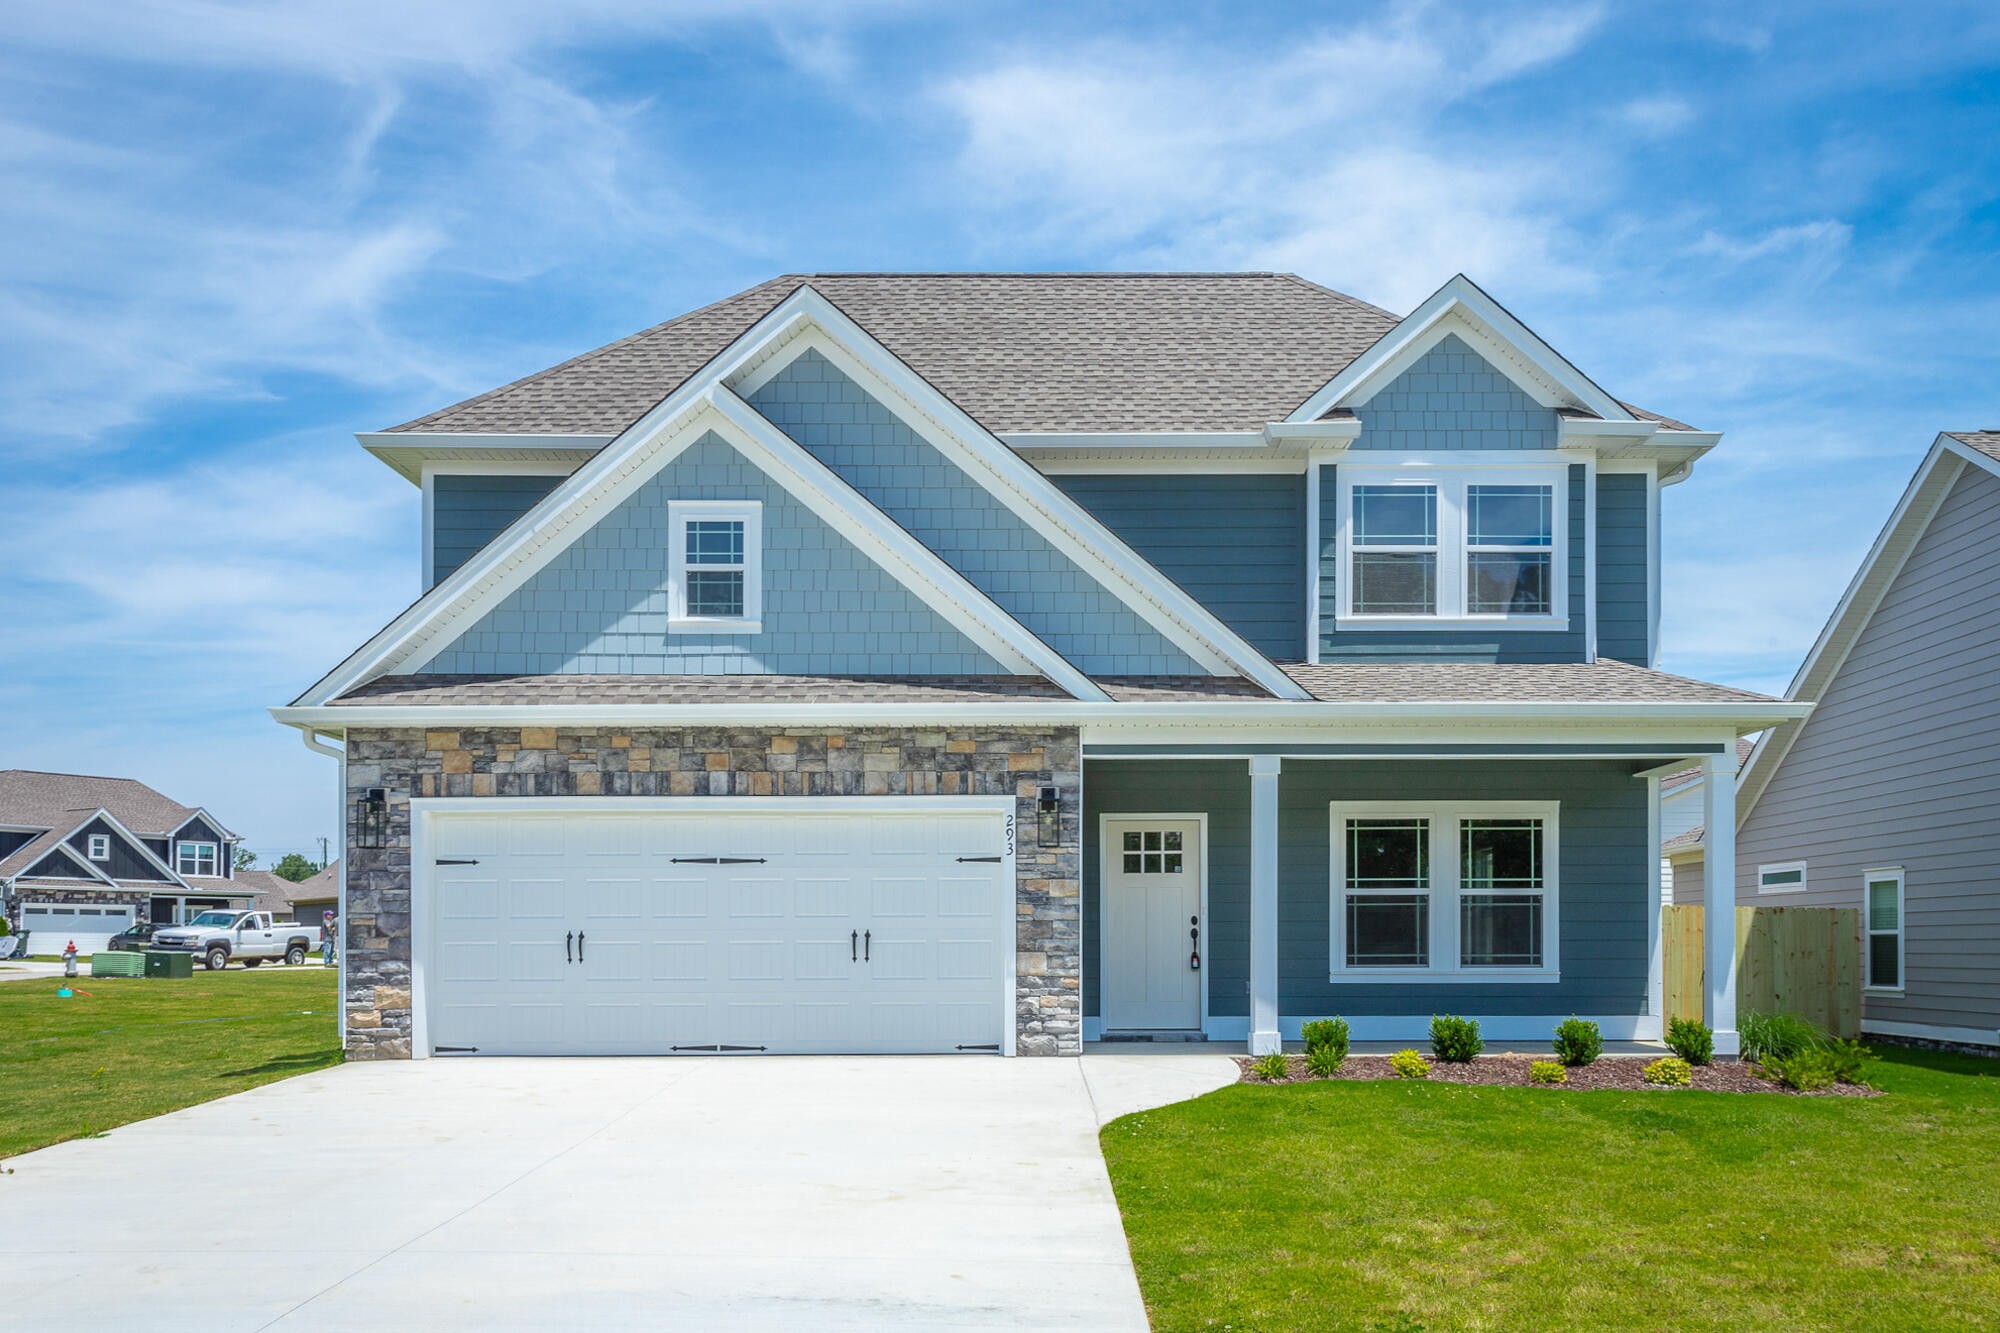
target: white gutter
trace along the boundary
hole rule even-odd
[[[346,752],[320,742],[313,729],[301,729],[302,740],[309,750],[334,758],[338,765],[336,792],[336,862],[340,867],[336,889],[336,929],[344,933],[348,918],[346,894],[347,852],[345,840],[346,792]],[[345,937],[335,943],[338,972],[337,986],[338,1039],[344,1051],[347,1037],[347,979],[348,951]]]

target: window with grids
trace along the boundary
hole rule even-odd
[[[1866,986],[1872,989],[1899,989],[1903,984],[1903,911],[1904,875],[1898,870],[1869,872],[1865,877]]]
[[[1425,618],[1434,622],[1519,623],[1531,628],[1558,624],[1565,611],[1562,513],[1558,503],[1565,492],[1564,469],[1523,465],[1455,467],[1342,464],[1337,471],[1342,494],[1338,537],[1344,556],[1345,587],[1340,592],[1339,616],[1365,627],[1370,622]]]
[[[110,860],[110,840],[107,834],[90,834],[87,839],[87,858],[92,861],[101,862]]]
[[[1551,802],[1492,802],[1476,805],[1366,803],[1334,811],[1335,860],[1333,969],[1361,979],[1409,974],[1438,976],[1507,973],[1549,979],[1555,975],[1555,804]]]
[[[1124,874],[1183,874],[1185,863],[1184,836],[1181,830],[1127,830],[1121,834],[1120,865]]]
[[[217,874],[218,846],[212,842],[181,841],[176,844],[176,870],[181,875],[212,876]]]
[[[760,615],[761,507],[754,502],[683,501],[670,503],[670,628],[681,631],[756,632]]]

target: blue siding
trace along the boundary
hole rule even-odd
[[[1557,445],[1557,418],[1554,410],[1539,405],[1456,335],[1448,335],[1396,379],[1354,410],[1362,423],[1362,433],[1352,449],[1429,450],[1550,449]]]
[[[756,408],[1070,661],[1092,674],[1206,674],[1193,661],[897,417],[818,353],[807,351],[751,396]]]
[[[1498,1015],[1560,1013],[1641,1014],[1647,1006],[1648,875],[1658,875],[1647,840],[1646,789],[1633,764],[1610,761],[1286,761],[1280,780],[1280,1011],[1286,1018],[1455,1012]],[[1330,807],[1334,801],[1539,800],[1559,801],[1559,983],[1331,984],[1330,973],[1331,878]],[[1211,1017],[1247,1016],[1248,957],[1249,780],[1244,760],[1093,761],[1086,763],[1082,909],[1085,933],[1084,1014],[1102,1015],[1099,952],[1102,906],[1098,820],[1105,813],[1208,813],[1208,906],[1205,935]]]
[[[1050,480],[1262,653],[1281,660],[1301,660],[1305,655],[1305,595],[1306,489],[1303,475],[1056,475]]]
[[[433,582],[443,580],[552,490],[564,478],[553,475],[438,475],[431,479],[432,500]]]
[[[775,482],[715,435],[704,436],[490,612],[423,669],[429,673],[828,674],[982,674],[1002,671],[997,663]],[[668,635],[666,510],[669,499],[752,499],[763,501],[763,632],[752,635]]]
[[[1336,466],[1322,467],[1321,498],[1321,660],[1330,662],[1355,661],[1579,662],[1585,660],[1587,640],[1584,630],[1586,567],[1586,469],[1580,464],[1568,467],[1567,542],[1569,629],[1561,631],[1499,631],[1430,629],[1415,625],[1408,629],[1339,630],[1336,626],[1340,580],[1344,575],[1338,555],[1338,495]]]
[[[100,871],[120,881],[135,880],[167,882],[169,878],[144,859],[125,837],[106,820],[98,818],[85,825],[64,841],[78,862],[87,862],[88,838],[94,834],[105,834],[109,843],[109,857],[108,861],[91,863]],[[218,845],[218,858],[226,853],[226,847]]]
[[[1280,1011],[1287,1016],[1433,1013],[1637,1015],[1647,1010],[1649,890],[1659,871],[1648,838],[1647,790],[1632,774],[1641,766],[1613,761],[1415,761],[1381,762],[1286,761],[1280,787]],[[1558,800],[1559,808],[1559,983],[1484,984],[1463,983],[1334,985],[1330,981],[1331,802],[1395,800]]]
[[[1650,667],[1649,647],[1650,600],[1647,477],[1637,474],[1599,474],[1597,485],[1597,626],[1599,655]]]

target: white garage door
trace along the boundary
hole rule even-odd
[[[27,903],[23,905],[21,927],[31,935],[31,948],[37,954],[58,954],[73,940],[80,955],[104,951],[111,936],[125,930],[133,924],[134,913],[131,907],[60,905]]]
[[[835,813],[444,813],[432,815],[425,854],[431,866],[424,993],[428,1046],[438,1053],[539,1054],[660,1054],[731,1049],[785,1053],[1000,1051],[1011,1013],[1012,897],[1005,816],[983,812]]]

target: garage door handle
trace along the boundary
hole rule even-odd
[[[958,863],[1000,863],[1003,858],[997,855],[990,856],[961,856],[956,858]]]
[[[577,962],[581,964],[584,960],[585,935],[584,932],[580,931],[576,935],[577,955]]]
[[[850,931],[850,943],[851,961],[858,960],[858,931]]]
[[[477,859],[444,858],[439,858],[434,863],[439,866],[472,865],[480,864]]]
[[[872,931],[863,931],[863,961],[869,961],[871,956],[871,945]]]
[[[574,938],[574,932],[566,932],[565,941],[565,954],[566,964],[574,961],[571,955],[572,945]]]

